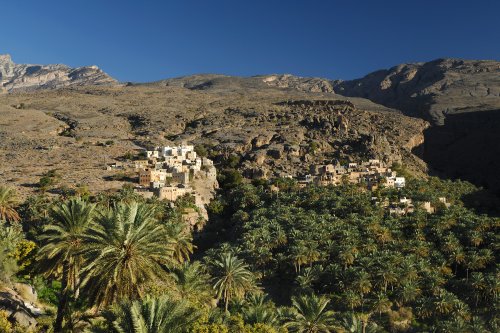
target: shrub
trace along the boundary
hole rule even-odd
[[[2,310],[1,312],[0,310],[0,332],[8,333],[12,332],[12,325],[9,321],[7,312]]]

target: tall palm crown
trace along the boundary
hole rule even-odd
[[[289,332],[306,333],[328,333],[335,329],[334,322],[334,312],[326,309],[329,302],[328,299],[313,294],[311,295],[304,295],[292,298],[292,305],[296,312],[295,317],[284,325],[291,331]]]
[[[94,209],[94,205],[87,203],[80,199],[71,199],[52,208],[50,213],[53,223],[44,227],[44,232],[41,236],[40,239],[43,244],[38,254],[38,260],[40,269],[48,276],[58,275],[62,272],[61,284],[62,286],[56,320],[54,328],[56,332],[61,330],[63,318],[66,313],[72,293],[77,299],[80,282],[80,270],[83,264],[83,258],[81,254],[83,243],[83,238],[91,223]]]
[[[40,238],[42,245],[38,254],[40,268],[48,275],[58,274],[65,264],[69,270],[68,281],[68,287],[75,289],[79,267],[82,263],[83,259],[81,254],[83,243],[83,237],[91,223],[94,209],[94,205],[88,203],[80,199],[72,199],[52,208],[49,215],[54,222],[44,227],[44,231]]]
[[[184,223],[174,222],[165,225],[166,230],[168,235],[173,242],[174,259],[180,263],[185,261],[189,261],[189,257],[193,252],[194,247],[192,243],[192,236],[190,231]]]
[[[222,254],[211,264],[213,265],[214,279],[214,289],[216,290],[218,297],[223,299],[225,303],[225,309],[228,310],[229,301],[234,297],[243,297],[247,291],[250,291],[255,288],[255,283],[254,276],[250,270],[248,265],[243,262],[243,260],[237,258],[232,252]]]
[[[98,215],[85,240],[86,246],[85,254],[88,264],[84,270],[89,297],[99,306],[105,306],[123,298],[135,298],[143,295],[147,284],[158,279],[165,280],[166,274],[165,267],[173,264],[171,242],[164,227],[155,218],[155,209],[149,205],[132,202],[128,204],[120,204],[110,209],[105,210]]]
[[[20,220],[20,217],[16,210],[16,207],[19,203],[15,190],[4,186],[0,186],[0,220],[6,220],[10,222],[14,221],[15,222]]]
[[[112,331],[118,333],[179,333],[188,332],[188,327],[199,317],[199,313],[194,309],[188,306],[186,302],[182,301],[173,301],[167,297],[153,298],[147,297],[143,300],[130,303],[123,303],[113,311],[116,318],[112,323]]]
[[[209,282],[209,277],[202,265],[198,262],[188,263],[190,262],[185,262],[170,273],[170,276],[175,280],[175,286],[171,291],[171,293],[180,299],[188,300],[193,304],[195,304],[200,307],[206,307],[210,306],[215,296],[212,288]]]
[[[247,298],[242,310],[243,319],[246,323],[253,324],[265,324],[277,328],[278,324],[278,316],[277,312],[272,303],[268,301],[266,295],[262,293],[255,293],[257,294],[252,294]]]

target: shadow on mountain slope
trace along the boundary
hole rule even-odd
[[[415,148],[414,152],[420,155],[429,165],[435,175],[466,180],[479,186],[491,189],[496,195],[500,195],[500,109],[480,112],[451,114],[447,116],[443,126],[432,126],[424,131],[425,140],[423,146]]]

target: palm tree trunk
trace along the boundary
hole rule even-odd
[[[228,294],[226,290],[225,293],[224,297],[225,303],[225,310],[227,314],[228,311],[228,305],[229,301],[228,298]]]
[[[54,324],[54,333],[62,333],[62,325],[63,321],[69,301],[68,296],[68,285],[69,265],[67,262],[63,264],[63,274],[61,284],[61,289],[59,297],[56,320]]]

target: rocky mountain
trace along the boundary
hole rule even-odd
[[[61,185],[73,187],[81,183],[96,191],[121,187],[123,182],[112,177],[117,171],[105,170],[104,164],[120,161],[129,153],[136,154],[141,147],[187,142],[202,145],[213,151],[216,164],[225,156],[234,154],[240,157],[237,167],[249,178],[308,174],[310,165],[336,161],[356,161],[379,157],[388,163],[403,162],[417,172],[424,172],[426,165],[410,151],[423,142],[423,132],[427,125],[425,121],[405,116],[399,111],[387,108],[361,98],[347,98],[330,93],[310,93],[291,88],[278,88],[262,83],[264,88],[237,86],[245,83],[245,79],[233,78],[226,79],[237,83],[230,89],[215,85],[204,89],[193,89],[194,84],[199,78],[183,79],[192,89],[181,86],[160,84],[113,86],[83,86],[1,95],[0,101],[0,181],[16,185],[28,192],[36,190],[36,183],[45,172],[56,168],[61,176]],[[229,85],[218,77],[217,84]]]
[[[419,149],[420,155],[429,165],[432,171],[443,176],[466,179],[482,186],[488,187],[500,193],[500,181],[498,174],[500,167],[500,96],[500,61],[485,61],[450,59],[439,59],[431,62],[399,65],[386,70],[376,71],[360,79],[335,83],[334,88],[339,94],[366,98],[376,103],[401,110],[408,115],[428,120],[434,125],[424,132],[425,138],[424,145]]]
[[[350,81],[342,81],[334,83],[334,88],[340,95],[366,98],[383,105],[401,110],[406,114],[423,118],[437,125],[443,125],[447,116],[460,113],[480,111],[500,110],[500,62],[451,59],[438,59],[430,62],[398,65],[387,70],[380,70],[367,75],[363,78]]]
[[[334,81],[317,78],[304,78],[291,75],[267,75],[240,77],[212,74],[195,75],[142,84],[115,85],[115,81],[98,69],[87,67],[74,70],[62,65],[40,66],[14,65],[8,56],[0,58],[0,73],[5,90],[19,93],[0,96],[0,164],[21,166],[0,170],[0,178],[23,182],[27,173],[31,178],[27,183],[36,182],[43,170],[58,167],[66,170],[69,183],[85,182],[97,189],[120,186],[119,182],[103,182],[102,165],[142,146],[156,145],[187,141],[205,145],[222,156],[232,154],[241,156],[239,168],[249,177],[296,175],[306,172],[310,165],[335,160],[352,160],[371,157],[379,158],[389,163],[401,161],[417,172],[427,172],[427,164],[433,174],[466,179],[499,191],[500,146],[492,143],[500,142],[500,101],[499,62],[441,59],[426,63],[405,64],[372,73],[361,79],[350,81]],[[32,79],[50,71],[53,79],[34,84]],[[107,141],[113,141],[115,145],[101,145]],[[68,73],[87,73],[80,76]],[[41,161],[36,166],[31,160]],[[75,163],[82,168],[72,168]]]
[[[51,65],[39,65],[15,64],[12,60],[9,54],[0,56],[0,92],[27,91],[58,88],[68,86],[97,85],[110,85],[117,84],[117,81],[108,75],[96,66],[88,66],[73,68],[61,64]]]
[[[248,77],[241,77],[211,74],[202,74],[164,80],[152,83],[154,85],[174,86],[187,88],[193,90],[216,90],[220,92],[238,91],[244,89],[245,91],[252,90],[261,90],[269,88],[278,88],[286,90],[294,90],[302,92],[323,93],[334,93],[333,86],[334,82],[327,79],[317,78],[307,78],[286,74],[263,75]]]

